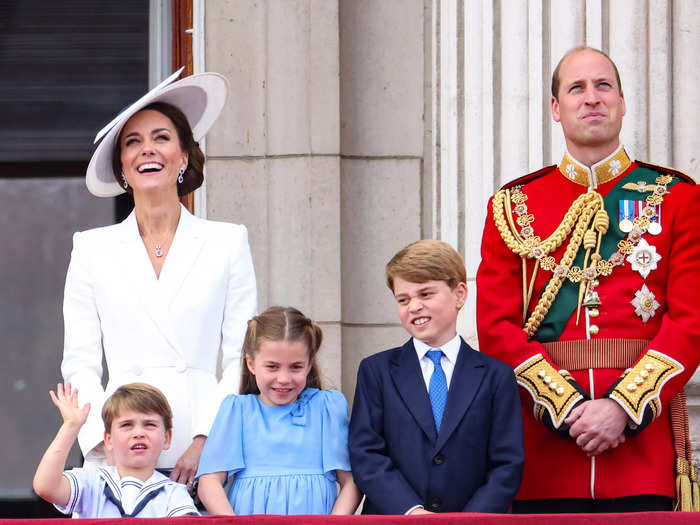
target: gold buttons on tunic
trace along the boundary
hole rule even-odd
[[[593,324],[594,325],[590,325],[589,329],[589,333],[594,336],[598,334],[600,329],[599,328],[597,325]]]

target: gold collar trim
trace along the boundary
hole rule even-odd
[[[593,165],[589,168],[579,162],[566,152],[559,166],[560,173],[573,182],[587,187],[596,188],[601,184],[608,182],[627,170],[632,162],[621,144],[618,149],[608,157]]]

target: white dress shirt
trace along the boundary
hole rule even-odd
[[[441,350],[443,353],[440,363],[445,374],[448,390],[449,389],[454,368],[461,346],[461,339],[458,333],[455,337],[439,348],[433,348],[414,337],[413,342],[419,361],[426,388],[429,390],[430,379],[432,375],[434,367],[433,361],[426,355],[429,350]]]

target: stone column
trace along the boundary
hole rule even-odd
[[[257,278],[260,310],[272,305],[293,305],[321,324],[325,340],[319,358],[327,387],[340,388],[341,308],[339,67],[338,5],[336,1],[318,0],[255,1],[251,0],[206,1],[205,20],[206,70],[223,73],[231,83],[230,97],[224,113],[207,137],[207,218],[242,223],[248,227]]]
[[[402,344],[408,337],[399,323],[392,295],[384,282],[384,267],[393,254],[407,244],[421,238],[424,120],[424,4],[422,0],[353,0],[340,3],[341,187],[342,293],[343,391],[352,400],[359,361],[367,355]]]

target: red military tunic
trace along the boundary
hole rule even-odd
[[[700,189],[683,175],[673,171],[660,207],[661,232],[654,236],[646,231],[633,244],[637,251],[623,255],[623,263],[612,267],[612,274],[596,276],[599,306],[581,308],[578,325],[576,319],[576,293],[570,294],[569,305],[557,303],[565,285],[539,328],[530,338],[523,329],[523,273],[520,256],[507,246],[495,218],[491,199],[482,242],[482,262],[477,275],[477,323],[481,350],[510,364],[515,370],[521,392],[525,440],[525,470],[517,500],[560,498],[613,498],[645,494],[675,496],[674,450],[667,403],[684,387],[700,361]],[[527,198],[524,223],[512,225],[516,231],[530,226],[543,241],[557,229],[575,200],[592,187],[604,198],[615,188],[615,199],[606,199],[606,208],[617,210],[619,201],[630,200],[638,213],[645,206],[636,204],[650,195],[644,185],[665,172],[654,173],[649,167],[630,161],[622,148],[589,170],[567,155],[560,166],[548,168],[515,182]],[[609,397],[618,402],[630,416],[627,441],[616,448],[589,459],[568,434],[563,420],[581,400]],[[557,279],[542,257],[527,312],[529,318],[549,281]],[[623,215],[609,212],[609,227],[602,240],[630,239],[618,228]],[[569,233],[558,248],[549,254],[559,267],[573,233]],[[623,178],[637,182],[638,173],[642,188],[621,190]],[[583,365],[577,365],[580,345],[597,345],[581,359]],[[527,257],[527,285],[535,267],[535,258]],[[636,346],[636,354],[629,364],[622,364],[629,351]],[[550,343],[559,348],[555,357],[549,353]],[[554,359],[566,360],[568,370]],[[626,259],[636,257],[635,267]],[[518,204],[505,202],[512,210]],[[568,283],[577,291],[579,284]],[[586,252],[582,243],[578,252]]]

